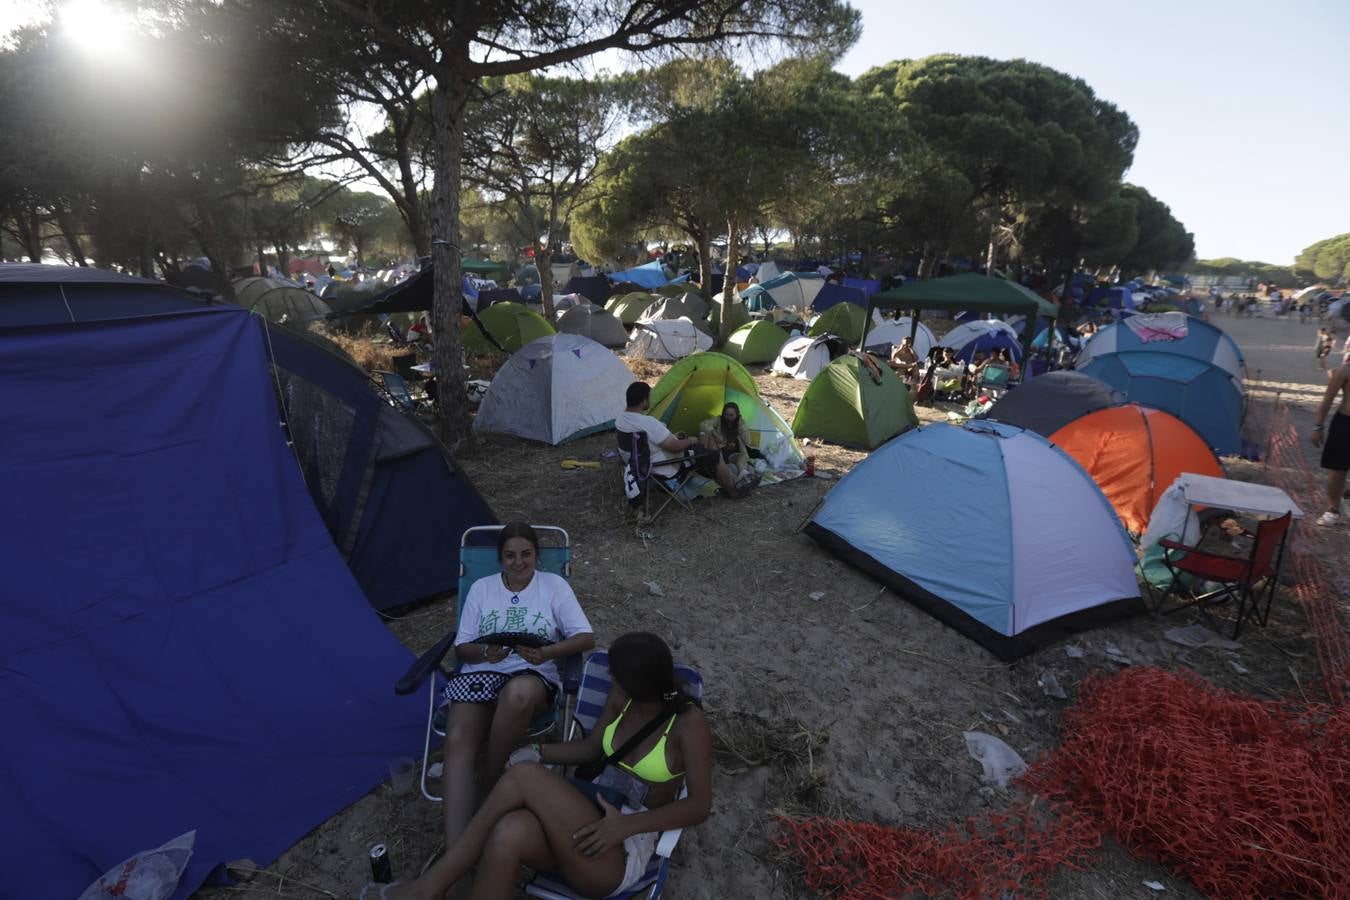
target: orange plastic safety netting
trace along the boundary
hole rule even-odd
[[[1025,802],[1008,811],[988,813],[942,829],[895,827],[817,817],[800,820],[780,817],[776,843],[801,860],[807,887],[838,900],[875,900],[913,895],[952,896],[966,900],[999,897],[1012,890],[1020,897],[1044,894],[1046,879],[1061,866],[1079,866],[1101,842],[1101,828],[1092,820],[1064,809],[1046,813]]]
[[[801,861],[807,886],[823,894],[853,900],[922,894],[971,898],[1044,894],[1047,877],[1059,867],[1081,865],[1107,830],[1132,851],[1158,860],[1213,897],[1350,897],[1350,710],[1320,706],[1290,707],[1217,690],[1197,677],[1133,667],[1113,675],[1089,677],[1079,703],[1064,715],[1062,745],[1033,764],[1021,786],[1055,801],[1046,815],[1033,800],[941,830],[898,828],[820,818],[781,820],[776,842]]]

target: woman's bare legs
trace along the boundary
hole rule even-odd
[[[545,709],[548,695],[545,686],[540,679],[531,675],[518,675],[507,682],[498,695],[491,723],[485,764],[484,793],[489,792],[504,770],[509,755],[521,742],[527,733],[531,720]]]
[[[593,802],[559,776],[536,764],[521,764],[505,773],[466,827],[458,841],[418,880],[387,893],[398,900],[438,900],[476,865],[474,900],[509,898],[520,863],[558,868],[572,887],[583,895],[605,896],[621,883],[626,863],[622,846],[614,847],[591,859],[576,850],[573,835],[583,826],[601,817]]]
[[[470,819],[476,802],[475,767],[478,748],[489,733],[493,715],[493,706],[489,704],[451,703],[447,717],[443,764],[442,796],[444,807],[445,838],[448,847],[456,843]]]

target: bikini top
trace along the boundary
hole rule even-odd
[[[621,760],[615,760],[616,765],[645,782],[656,784],[674,781],[685,773],[672,773],[666,761],[665,750],[668,736],[676,720],[678,714],[674,714],[670,719],[654,747],[640,759],[631,765]],[[613,736],[632,702],[630,699],[620,714],[602,733],[602,748],[607,757],[614,753]]]

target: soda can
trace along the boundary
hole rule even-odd
[[[814,476],[815,470],[815,459],[814,455],[807,455],[805,461],[805,476],[809,477]]]
[[[382,843],[372,846],[369,852],[372,880],[377,883],[391,883],[393,879],[392,866],[389,854],[385,845]]]

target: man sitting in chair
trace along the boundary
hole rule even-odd
[[[899,345],[893,349],[889,362],[890,366],[911,390],[919,381],[919,358],[913,347],[912,337],[904,336]]]
[[[649,445],[653,472],[660,477],[675,476],[684,466],[691,466],[704,476],[715,480],[729,498],[738,496],[735,477],[717,450],[701,446],[698,439],[682,434],[674,434],[659,420],[646,414],[650,404],[650,386],[644,382],[633,382],[626,390],[626,410],[615,417],[615,428],[622,433],[645,433]]]

